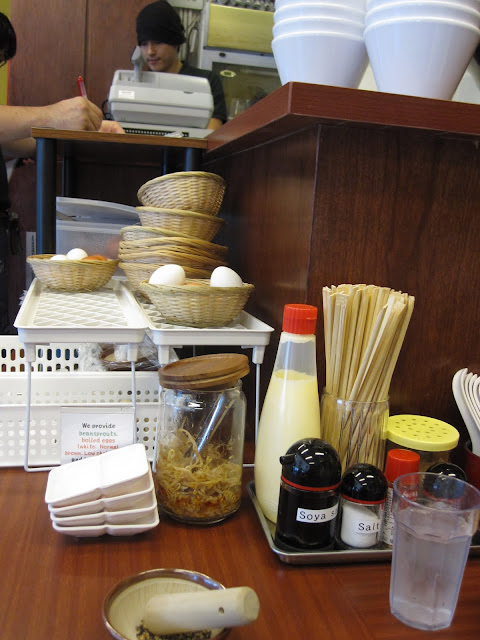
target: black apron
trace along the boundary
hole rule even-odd
[[[2,152],[0,146],[0,334],[15,333],[15,332],[9,320],[8,309],[8,266],[9,246],[12,253],[18,253],[20,248],[19,241],[19,225],[18,216],[10,211],[10,202],[8,194],[8,183],[7,174]]]

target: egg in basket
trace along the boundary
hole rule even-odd
[[[109,282],[120,260],[116,259],[109,259],[99,255],[88,256],[84,250],[76,248],[69,251],[66,255],[52,254],[44,254],[29,256],[26,260],[31,266],[35,276],[47,287],[54,290],[68,292],[80,292],[97,290]]]
[[[227,325],[234,320],[243,309],[250,295],[254,289],[254,285],[243,283],[242,279],[230,268],[223,266],[217,267],[212,273],[210,279],[202,279],[186,278],[183,268],[179,265],[163,265],[154,272],[148,281],[143,281],[140,285],[146,295],[167,323],[198,328],[219,327]]]

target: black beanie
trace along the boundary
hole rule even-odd
[[[178,15],[174,8],[165,0],[159,0],[148,5],[141,10],[138,15],[136,25],[138,45],[144,42],[151,41],[178,46],[185,42],[185,37],[184,28]]]

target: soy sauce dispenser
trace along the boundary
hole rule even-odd
[[[335,521],[338,509],[338,490],[341,478],[341,463],[338,454],[331,445],[318,438],[305,438],[294,443],[280,459],[282,469],[278,511],[275,535],[275,543],[280,548],[293,551],[304,550],[318,550],[332,548],[334,541]]]

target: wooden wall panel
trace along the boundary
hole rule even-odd
[[[86,12],[87,0],[71,0],[67,2],[60,0],[48,0],[48,2],[32,2],[32,0],[13,0],[11,8],[11,20],[17,35],[17,53],[10,65],[9,103],[22,106],[32,106],[49,104],[60,100],[78,95],[76,80],[78,76],[84,73]]]
[[[439,418],[457,426],[463,441],[467,434],[450,389],[453,376],[458,369],[480,370],[478,343],[478,311],[480,304],[479,236],[480,238],[478,150],[474,140],[452,138],[414,130],[342,125],[324,125],[242,151],[229,158],[209,159],[209,170],[223,172],[227,180],[226,211],[236,217],[236,231],[228,237],[229,251],[256,287],[253,303],[261,318],[280,330],[283,304],[295,298],[322,307],[322,286],[345,283],[362,283],[381,285],[408,292],[417,298],[414,313],[391,385],[391,413],[414,413]],[[317,327],[317,361],[320,387],[326,379],[322,320]],[[263,375],[268,377],[276,344],[268,348]],[[308,241],[297,242],[297,237],[312,233]],[[311,151],[318,130],[317,155]],[[240,257],[244,251],[247,257],[243,263]]]
[[[318,276],[310,279],[309,298],[321,301],[321,285],[362,282],[389,286],[416,296],[415,308],[391,385],[391,413],[413,413],[433,416],[454,424],[462,431],[463,427],[451,390],[453,374],[463,366],[477,372],[480,368],[480,357],[478,347],[478,310],[480,306],[479,246],[480,220],[477,213],[480,194],[478,175],[478,149],[472,140],[457,140],[409,131],[324,127],[319,152],[315,209],[310,272]],[[319,358],[319,373],[324,379],[324,358]],[[323,351],[323,332],[319,337],[319,346]]]
[[[216,240],[228,247],[228,264],[237,271],[245,281],[255,284],[255,289],[245,309],[276,329],[265,352],[265,359],[261,369],[261,398],[262,402],[272,371],[282,324],[283,308],[285,304],[310,302],[307,295],[316,160],[317,130],[311,129],[298,135],[214,162],[205,164],[204,169],[225,176],[227,185],[220,215],[227,222]],[[252,412],[254,405],[254,376],[252,372],[243,382],[249,409],[248,422],[250,426],[247,436],[251,439]]]
[[[108,93],[112,82],[114,71],[118,69],[133,69],[130,59],[134,48],[137,44],[135,26],[137,14],[142,7],[148,4],[148,0],[129,0],[129,2],[118,2],[118,0],[88,0],[88,10],[87,14],[85,76],[89,98],[99,106],[108,98]]]

